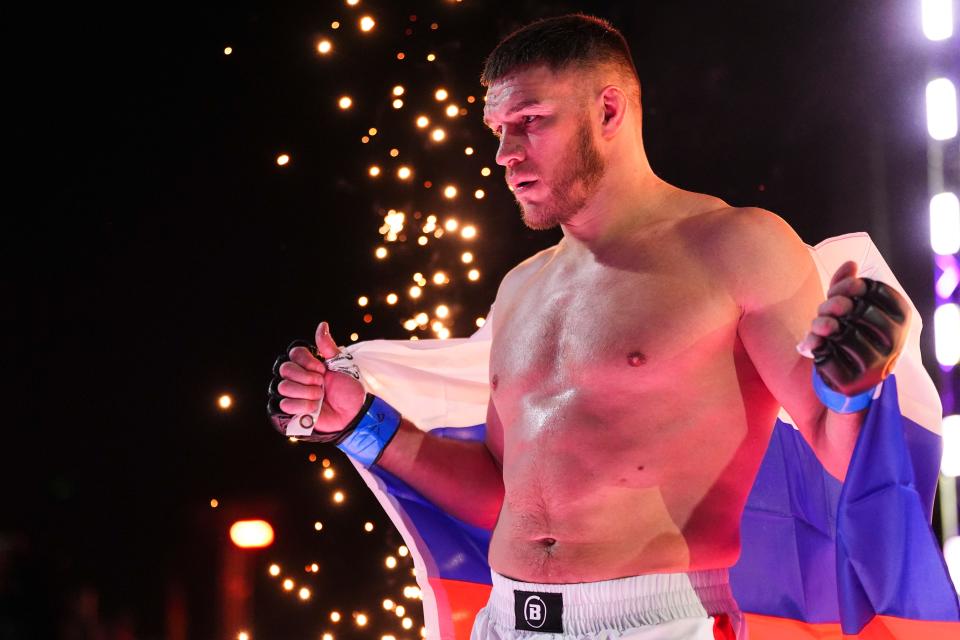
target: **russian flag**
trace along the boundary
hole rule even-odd
[[[906,639],[943,640],[960,638],[960,606],[930,522],[942,448],[940,403],[934,386],[921,364],[919,342],[921,320],[915,308],[908,342],[893,374],[883,383],[868,412],[844,484],[827,474],[784,411],[780,414],[741,521],[742,556],[730,572],[734,593],[745,615],[751,640],[780,640],[860,638],[871,640]],[[385,399],[416,425],[440,437],[482,440],[487,401],[489,348],[494,324],[492,312],[483,328],[467,340],[369,341],[349,347],[369,391]],[[422,597],[428,639],[468,640],[476,612],[485,605],[491,588],[487,553],[491,532],[469,525],[443,512],[398,478],[377,467],[368,470],[354,465],[410,548]],[[858,233],[829,239],[811,249],[824,285],[843,260],[855,259],[861,276],[881,280],[903,290],[866,234]]]

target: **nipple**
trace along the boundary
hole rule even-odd
[[[646,363],[646,357],[643,353],[638,351],[635,351],[628,354],[627,359],[628,364],[634,367],[638,367]]]

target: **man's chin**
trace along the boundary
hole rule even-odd
[[[528,208],[522,204],[520,205],[522,221],[527,227],[533,230],[548,230],[556,227],[560,222],[555,216],[547,214],[546,215],[535,207]]]

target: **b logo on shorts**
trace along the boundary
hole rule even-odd
[[[529,625],[535,628],[541,628],[545,621],[546,606],[540,596],[532,595],[527,597],[524,607],[524,618]]]
[[[515,590],[515,626],[516,630],[537,631],[547,633],[562,633],[562,594],[518,591]]]

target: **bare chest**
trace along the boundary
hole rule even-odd
[[[661,268],[634,271],[599,267],[576,273],[560,268],[547,268],[531,277],[499,315],[491,356],[491,384],[499,407],[510,413],[511,399],[532,394],[554,395],[569,392],[585,397],[627,389],[634,391],[668,385],[715,353],[728,350],[736,331],[736,309],[728,295],[711,284],[703,269],[695,265],[666,265]]]

